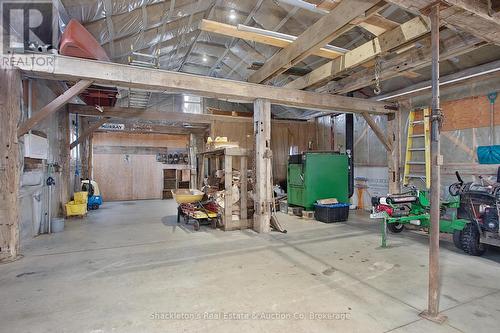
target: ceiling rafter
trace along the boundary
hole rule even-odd
[[[354,68],[375,58],[376,57],[393,50],[406,44],[410,41],[422,36],[430,31],[430,21],[425,17],[419,16],[399,26],[348,52],[344,55],[319,67],[310,73],[287,84],[285,87],[299,89],[304,89],[310,87],[316,87],[340,75],[347,70]]]
[[[221,55],[210,69],[208,73],[208,76],[212,76],[214,71],[217,67],[219,64],[227,54],[236,41],[236,39],[232,38],[228,44],[228,45],[225,52]],[[248,24],[253,18],[253,17],[260,7],[264,1],[265,0],[259,0],[253,8],[251,12],[249,14],[244,21],[244,24]]]
[[[456,0],[445,1],[452,6],[446,7],[442,6],[440,13],[440,18],[445,25],[450,25],[496,45],[500,45],[500,19],[497,14],[493,19],[485,11],[484,7],[472,5],[478,1]],[[413,12],[426,12],[427,8],[435,2],[435,0],[422,0],[418,1],[406,0],[387,0],[392,3],[406,10]]]
[[[379,0],[370,0],[366,1],[356,0],[342,2],[331,12],[321,18],[305,31],[291,44],[274,55],[266,62],[262,68],[251,75],[248,80],[249,82],[258,83],[264,82],[282,73],[292,66],[298,63],[332,40],[341,35],[346,31],[346,25],[360,16],[369,16],[366,14],[375,8],[379,9],[378,4]]]

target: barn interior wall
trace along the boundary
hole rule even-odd
[[[477,175],[481,175],[496,178],[497,166],[491,165],[479,164],[477,156],[477,146],[490,145],[490,104],[486,95],[464,97],[459,98],[455,94],[443,101],[441,107],[445,118],[442,125],[441,146],[444,163],[442,170],[442,186],[441,190],[442,198],[449,198],[448,189],[449,185],[456,181],[455,171],[459,171],[466,181],[478,180]],[[355,114],[354,135],[355,177],[367,178],[368,188],[363,194],[363,207],[370,207],[370,196],[386,195],[388,191],[387,166],[387,161],[385,149],[363,118]],[[404,165],[409,111],[416,105],[405,103],[401,113],[401,157],[400,166],[402,172]],[[334,118],[334,150],[345,151],[345,117],[341,115]],[[500,107],[496,106],[494,116],[494,130],[496,141],[492,144],[499,144],[500,138]],[[379,116],[374,116],[375,121],[385,131],[387,124],[385,117]],[[419,180],[415,180],[410,183],[422,189],[423,182]],[[358,201],[356,190],[351,202],[357,205]],[[424,104],[418,102],[419,107]],[[421,159],[421,155],[415,157]]]
[[[164,164],[156,160],[156,152],[153,148],[161,148],[173,153],[178,152],[187,153],[187,148],[189,144],[189,137],[185,135],[127,133],[123,132],[95,132],[93,139],[93,176],[99,185],[104,201],[152,199],[161,199],[163,187],[163,169],[166,168]]]
[[[490,141],[490,104],[486,95],[481,95],[443,101],[441,105],[443,116],[441,139],[441,153],[443,157],[443,165],[441,169],[441,181],[442,185],[441,192],[443,198],[449,198],[448,187],[456,181],[455,171],[459,171],[465,181],[478,181],[477,175],[496,177],[498,165],[479,164],[477,154],[477,147],[499,144],[500,136],[500,107],[496,106],[494,110],[494,130],[496,141]],[[406,147],[407,125],[410,108],[406,108],[402,116],[402,148]],[[404,159],[404,149],[401,157]]]
[[[21,248],[27,240],[38,235],[48,221],[49,203],[48,204],[49,190],[46,181],[50,175],[55,181],[55,185],[51,187],[51,217],[62,217],[61,188],[62,184],[61,169],[62,162],[61,157],[61,141],[65,137],[61,129],[68,125],[62,123],[64,118],[61,114],[55,113],[39,123],[33,129],[33,133],[47,137],[49,145],[48,157],[46,161],[22,158],[22,168],[20,194],[20,228]],[[27,119],[30,108],[33,115],[57,96],[41,80],[31,80],[31,98],[28,97],[29,93],[28,82],[23,83],[23,91],[22,120]],[[24,144],[25,138],[21,136],[20,141],[21,156],[23,156],[26,148]],[[74,175],[74,162],[70,172]]]
[[[273,167],[274,183],[282,182],[286,180],[288,156],[291,146],[297,146],[299,151],[306,151],[310,146],[314,149],[318,148],[317,130],[317,126],[315,122],[291,121],[273,121],[271,128],[271,149],[273,153]],[[238,142],[241,148],[254,149],[255,139],[253,126],[253,122],[214,121],[211,128],[211,137],[224,136],[230,141]]]

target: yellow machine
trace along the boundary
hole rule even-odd
[[[87,179],[85,180],[81,180],[81,182],[82,190],[86,192],[88,197],[87,204],[87,208],[90,210],[97,210],[103,202],[101,194],[97,182]]]

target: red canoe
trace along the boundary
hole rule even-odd
[[[91,59],[103,61],[110,61],[109,57],[93,36],[75,19],[71,19],[61,37],[59,49],[59,53],[63,55],[81,58]]]
[[[110,61],[110,60],[105,51],[96,40],[79,22],[74,19],[71,19],[61,37],[59,52],[62,55],[81,58],[104,61]],[[86,104],[94,106],[97,105],[105,107],[114,106],[116,102],[117,88],[102,87],[95,85],[93,85],[80,94],[80,96]]]

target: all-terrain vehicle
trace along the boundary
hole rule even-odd
[[[485,251],[485,244],[500,247],[500,234],[499,227],[500,205],[500,167],[497,173],[497,178],[496,182],[489,181],[479,176],[480,182],[472,182],[464,183],[457,171],[456,174],[458,182],[453,184],[449,187],[449,191],[452,196],[458,196],[460,199],[460,204],[457,211],[458,218],[465,219],[469,222],[465,226],[463,230],[455,230],[453,234],[454,245],[471,255],[481,256]]]

